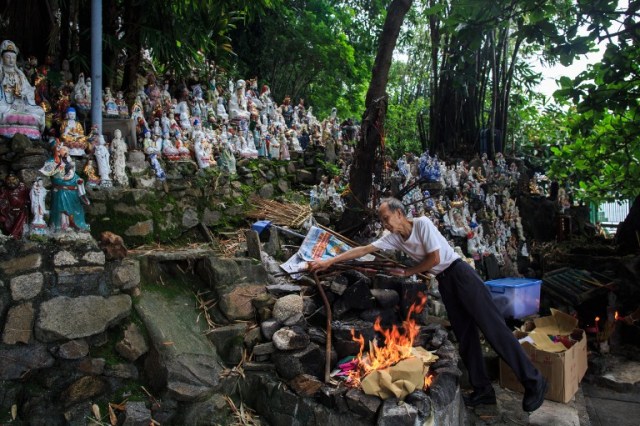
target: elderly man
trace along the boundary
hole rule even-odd
[[[390,233],[368,245],[354,248],[333,258],[313,262],[308,266],[311,271],[325,270],[334,263],[354,259],[381,250],[401,250],[417,262],[414,266],[394,271],[396,275],[407,277],[414,274],[428,272],[436,276],[441,296],[447,310],[451,324],[459,342],[460,354],[469,372],[469,378],[474,390],[464,398],[467,406],[496,403],[495,393],[486,371],[477,328],[481,330],[498,355],[512,368],[525,390],[522,406],[524,411],[533,412],[542,405],[547,387],[547,382],[532,364],[518,342],[504,322],[481,278],[474,269],[460,259],[443,236],[429,219],[425,217],[410,219],[406,217],[403,204],[395,198],[383,199],[378,211],[382,224]]]

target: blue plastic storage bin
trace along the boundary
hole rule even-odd
[[[484,282],[492,296],[494,302],[498,309],[502,314],[504,318],[508,318],[512,317],[518,319],[537,313],[539,309],[540,298],[541,280],[529,278],[504,278]]]

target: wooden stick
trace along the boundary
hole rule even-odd
[[[361,245],[352,240],[322,225],[317,224],[318,227],[323,230],[330,233],[342,241],[352,246],[353,247],[357,247]],[[407,266],[388,257],[380,253],[373,253],[374,256],[388,261],[392,262],[399,267],[407,268]],[[425,280],[430,280],[430,277],[422,273],[418,273],[414,274],[421,278]]]
[[[327,334],[326,338],[325,355],[325,370],[324,379],[325,383],[329,383],[330,379],[331,357],[331,348],[332,330],[331,326],[332,318],[332,314],[331,307],[320,281],[316,272],[314,272],[313,275],[316,285],[322,297],[326,312],[327,320],[326,330]]]

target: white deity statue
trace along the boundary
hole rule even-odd
[[[91,108],[91,88],[87,86],[87,80],[90,84],[90,79],[85,80],[84,74],[80,73],[78,77],[78,81],[74,87],[74,93],[73,98],[77,108],[84,113],[87,113]]]
[[[122,137],[121,130],[117,128],[114,132],[114,137],[111,143],[111,149],[113,161],[113,172],[114,180],[121,186],[128,187],[129,183],[125,170],[126,158],[126,154],[128,150],[127,144]]]
[[[287,137],[290,141],[292,150],[296,152],[303,152],[303,149],[299,141],[297,132],[294,127],[294,129],[293,129],[287,133]]]
[[[43,217],[49,214],[49,212],[46,208],[45,201],[47,192],[48,192],[44,186],[42,178],[38,177],[35,181],[30,192],[31,210],[33,218],[31,224],[31,233],[42,233],[48,227]]]
[[[212,147],[208,140],[201,135],[197,135],[195,138],[194,147],[196,159],[198,166],[202,169],[208,168],[216,164],[213,158]]]
[[[100,176],[101,182],[102,187],[112,187],[112,182],[110,177],[111,173],[110,158],[109,148],[106,143],[104,136],[100,135],[98,139],[98,143],[95,148],[94,153],[98,166],[98,171]]]
[[[108,86],[104,90],[104,100],[103,98],[104,106],[104,112],[107,117],[115,118],[119,116],[119,112],[118,105],[111,92],[111,90]]]
[[[224,100],[222,97],[218,97],[217,104],[216,115],[218,119],[224,121],[228,120],[229,116],[226,111],[225,108],[224,104]]]
[[[290,154],[287,140],[285,136],[284,132],[281,132],[279,136],[280,151],[279,155],[279,159],[282,160],[290,160]]]
[[[180,158],[180,153],[171,139],[168,134],[164,134],[164,137],[158,136],[156,138],[156,145],[160,144],[162,148],[162,154],[167,160],[172,161],[178,161]]]
[[[31,86],[26,76],[16,65],[16,60],[19,50],[11,40],[5,40],[0,45],[2,64],[0,68],[0,136],[11,138],[17,133],[22,134],[31,139],[39,139],[45,127],[45,111],[35,103],[35,88]]]
[[[280,153],[280,142],[279,142],[277,137],[273,137],[271,140],[269,147],[269,151],[268,154],[271,159],[279,159]]]
[[[232,81],[229,82],[229,86],[231,94],[228,104],[229,115],[229,119],[234,120],[249,120],[250,115],[247,109],[247,101],[245,95],[245,81],[241,79],[237,81],[235,87]]]
[[[163,180],[167,177],[166,176],[161,164],[160,163],[158,158],[161,152],[161,143],[162,139],[155,141],[151,139],[151,133],[147,130],[144,135],[143,146],[144,152],[148,157],[151,165],[158,179]]]

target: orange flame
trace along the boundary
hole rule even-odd
[[[358,367],[349,372],[347,383],[355,387],[360,385],[360,382],[370,371],[384,369],[393,365],[402,360],[412,356],[411,352],[414,341],[419,332],[420,328],[412,318],[413,313],[421,313],[427,301],[427,297],[422,293],[418,293],[419,300],[411,306],[403,323],[400,328],[395,325],[390,329],[385,329],[380,325],[381,317],[376,318],[373,329],[383,335],[385,344],[380,347],[376,341],[369,342],[369,352],[364,354],[365,341],[362,335],[356,336],[355,331],[351,330],[353,340],[360,344],[359,354],[356,358]]]
[[[431,386],[434,376],[433,374],[428,374],[430,375],[425,376],[423,390],[427,390]]]
[[[620,319],[620,317],[618,311],[615,311],[614,318],[616,321]]]

